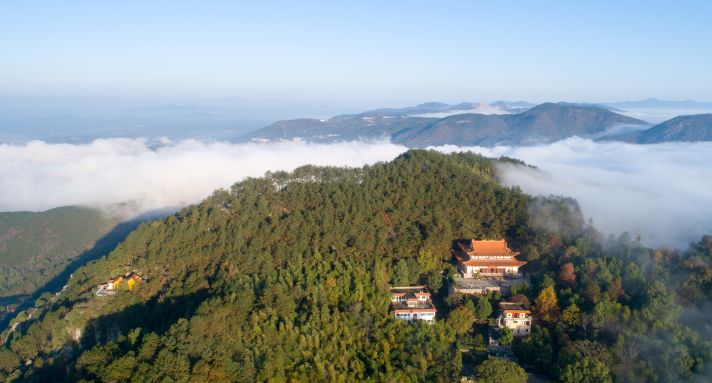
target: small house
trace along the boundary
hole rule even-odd
[[[422,320],[432,324],[435,318],[436,310],[431,301],[431,295],[426,286],[408,286],[406,287],[395,287],[391,288],[391,304],[395,318],[397,319],[410,321],[415,320]]]
[[[529,309],[519,304],[511,302],[500,302],[500,314],[497,320],[497,323],[500,328],[507,328],[511,329],[514,336],[528,336],[531,332],[532,317]]]

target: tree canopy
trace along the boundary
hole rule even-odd
[[[525,370],[512,361],[500,358],[490,358],[486,360],[476,368],[476,377],[475,382],[482,383],[527,383],[527,376]]]

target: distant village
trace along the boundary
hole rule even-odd
[[[522,304],[508,301],[504,298],[511,296],[512,288],[525,283],[529,283],[529,278],[519,271],[528,262],[517,259],[519,252],[512,251],[505,240],[473,240],[467,241],[458,241],[452,252],[457,265],[457,273],[448,287],[450,293],[455,293],[485,296],[492,293],[498,294],[503,298],[499,303],[496,320],[490,323],[488,332],[487,349],[490,354],[505,357],[512,357],[510,341],[501,341],[507,332],[512,337],[525,337],[530,334],[533,320],[530,308]],[[418,286],[396,286],[391,288],[391,307],[394,318],[406,321],[420,320],[429,323],[434,323],[437,311],[433,303],[431,294],[426,285]]]

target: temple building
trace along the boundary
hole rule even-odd
[[[391,288],[391,304],[395,319],[412,321],[413,320],[422,320],[431,323],[434,321],[436,310],[431,301],[431,295],[426,286],[410,286],[406,287],[395,287]]]
[[[458,265],[458,270],[463,278],[475,278],[481,276],[488,277],[517,276],[521,275],[519,268],[527,263],[516,258],[519,253],[511,250],[508,246],[505,240],[474,240],[464,243],[460,242],[454,252]]]

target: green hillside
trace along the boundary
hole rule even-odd
[[[115,220],[108,218],[97,210],[77,207],[62,207],[43,212],[0,212],[0,271],[4,277],[0,281],[0,297],[31,293],[54,276],[73,259],[92,246],[95,241],[105,234],[116,224]]]
[[[119,221],[95,209],[76,207],[61,207],[42,212],[0,212],[0,291],[0,323],[3,323],[3,316],[32,295],[45,290],[56,290],[62,287],[70,272],[84,260],[97,257],[106,252],[117,242],[118,238],[136,225],[118,225]]]
[[[449,294],[447,285],[454,273],[450,250],[457,238],[506,238],[528,261],[533,283],[518,290],[518,299],[534,301],[538,321],[531,337],[515,342],[514,349],[522,366],[569,382],[586,375],[601,377],[595,381],[668,380],[698,377],[712,360],[712,347],[703,335],[682,324],[680,303],[693,307],[710,299],[705,287],[706,263],[711,257],[704,241],[691,253],[655,252],[623,237],[614,241],[614,247],[603,247],[596,231],[584,222],[575,202],[560,198],[535,199],[496,183],[497,161],[468,154],[445,155],[427,151],[410,151],[393,161],[357,169],[302,167],[291,173],[271,173],[262,178],[245,180],[165,219],[143,224],[108,256],[77,270],[65,292],[39,300],[34,311],[23,312],[0,336],[9,340],[0,349],[0,380],[17,381],[186,382],[190,381],[349,382],[458,382],[463,371],[482,362],[483,331],[500,296],[473,297]],[[434,325],[396,321],[389,312],[389,285],[426,283],[435,294],[439,314]],[[96,285],[131,271],[145,278],[130,290],[123,285],[115,296],[96,296]],[[676,270],[675,281],[688,281],[676,293],[669,270]],[[469,351],[461,351],[463,336],[472,340]],[[496,369],[499,363],[490,363],[477,371]],[[645,362],[631,352],[650,354]]]

